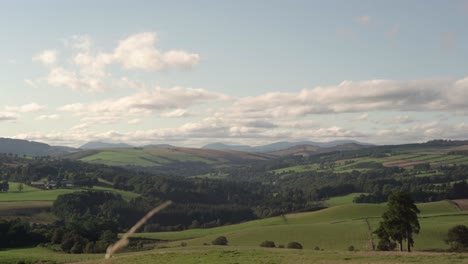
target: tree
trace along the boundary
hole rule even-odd
[[[414,244],[413,233],[418,234],[420,230],[420,227],[417,215],[420,211],[416,206],[408,193],[396,192],[388,197],[388,210],[382,215],[383,221],[381,221],[378,229],[374,233],[386,244],[392,240],[399,244],[400,251],[403,251],[403,241],[406,241],[407,251],[410,252],[411,248]]]
[[[20,183],[18,186],[18,191],[21,192],[22,192],[23,188],[24,188],[23,183]]]
[[[265,247],[274,248],[276,247],[275,243],[272,241],[264,240],[266,241],[263,241],[260,245],[261,247]]]
[[[449,229],[448,232],[447,236],[446,243],[450,244],[451,248],[449,248],[453,251],[463,251],[467,249],[468,247],[468,227],[464,225],[458,225]]]
[[[9,189],[9,184],[7,180],[4,180],[4,181],[0,183],[0,191],[5,191],[6,193]]]
[[[303,249],[302,243],[301,245],[299,242],[292,241],[294,242],[290,242],[287,244],[287,248],[294,249]]]
[[[224,236],[220,236],[218,237],[214,240],[212,242],[213,245],[227,245],[228,243],[227,238]]]

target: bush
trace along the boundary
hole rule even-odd
[[[298,242],[290,242],[287,244],[287,248],[294,249],[303,249],[303,246]]]
[[[227,245],[228,243],[228,241],[226,237],[224,236],[220,236],[218,237],[214,240],[212,241],[212,245]]]
[[[263,241],[260,245],[262,247],[275,248],[276,246],[274,242],[272,241],[265,240],[267,241]]]
[[[468,248],[468,228],[464,225],[458,225],[449,229],[447,236],[446,243],[450,244],[450,251],[458,252],[462,252],[467,250]]]
[[[355,251],[355,249],[353,245],[351,245],[348,247],[348,251]]]
[[[387,239],[380,239],[380,240],[377,246],[377,249],[381,251],[393,251],[396,247],[396,243]]]
[[[314,250],[318,250],[317,251],[321,249],[317,246],[315,246]]]

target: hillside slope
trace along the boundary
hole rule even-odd
[[[174,147],[175,148],[124,148],[102,149],[83,151],[66,156],[67,158],[78,159],[87,162],[119,166],[131,166],[154,167],[179,163],[202,163],[210,165],[233,164],[239,164],[247,162],[262,161],[273,158],[273,156],[266,154],[244,152],[224,150],[203,149]]]

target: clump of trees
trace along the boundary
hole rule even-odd
[[[228,241],[226,237],[224,236],[220,236],[218,237],[212,241],[212,245],[227,245],[228,243]]]
[[[292,241],[294,242],[290,242],[287,244],[287,248],[292,249],[303,249],[302,243],[301,245],[299,242]]]
[[[263,241],[260,245],[261,247],[274,248],[277,246],[275,245],[274,241],[264,240],[266,241]]]
[[[19,219],[13,220],[0,220],[0,248],[8,248],[21,247],[32,246],[46,241],[45,235],[46,231],[37,226],[34,226],[29,223]]]
[[[3,180],[5,181],[0,182],[0,192],[7,192],[9,189],[9,184],[7,180]]]
[[[377,249],[382,250],[393,250],[398,242],[400,251],[403,251],[403,242],[406,242],[407,251],[410,252],[411,248],[414,244],[413,234],[418,234],[420,230],[420,227],[417,214],[420,212],[412,199],[408,193],[397,192],[389,196],[388,201],[388,210],[382,215],[383,221],[380,222],[378,229],[374,232],[380,239]]]
[[[467,251],[468,249],[468,227],[464,225],[458,225],[449,229],[448,232],[446,241],[450,246],[450,251],[459,252]]]

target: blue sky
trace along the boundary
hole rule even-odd
[[[77,146],[89,140],[123,141],[135,144],[168,143],[183,146],[199,146],[212,142],[260,144],[278,141],[351,139],[379,144],[423,141],[437,138],[468,139],[467,104],[464,99],[468,94],[468,34],[465,28],[468,23],[468,1],[422,1],[3,1],[0,5],[0,32],[2,39],[0,54],[0,136],[42,141],[52,144]]]

